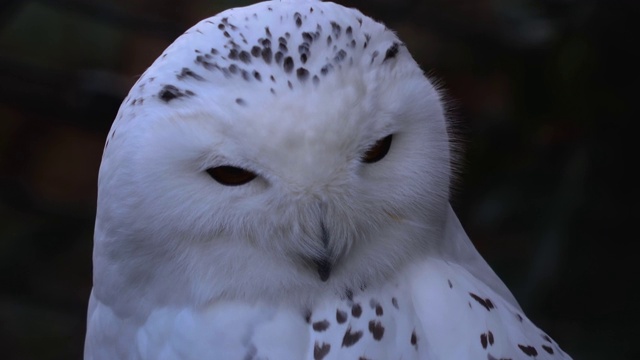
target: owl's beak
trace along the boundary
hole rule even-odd
[[[330,276],[332,266],[330,262],[325,258],[320,259],[313,260],[316,266],[321,281],[326,282]]]
[[[314,259],[314,263],[318,272],[321,281],[326,282],[330,276],[332,268],[331,256],[330,256],[328,248],[329,240],[329,235],[324,224],[324,221],[321,221],[321,239],[324,246],[325,252],[321,257]]]

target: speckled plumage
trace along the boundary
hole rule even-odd
[[[393,32],[357,11],[328,2],[304,0],[266,2],[224,12],[197,24],[174,42],[139,79],[120,109],[106,143],[100,173],[94,252],[94,288],[90,299],[85,359],[531,359],[569,359],[557,344],[528,320],[511,294],[473,247],[448,203],[450,176],[450,144],[440,97]],[[226,183],[211,169],[240,168],[248,177]]]

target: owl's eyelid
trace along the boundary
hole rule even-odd
[[[249,162],[241,162],[232,160],[231,158],[226,156],[217,154],[213,155],[209,154],[204,154],[198,159],[198,164],[197,171],[202,172],[212,168],[220,167],[225,166],[237,168],[242,169],[246,171],[254,173],[260,176],[259,172],[255,170],[255,166]]]

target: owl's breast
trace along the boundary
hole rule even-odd
[[[93,342],[87,345],[89,359],[239,359],[317,360],[345,359],[433,359],[429,352],[430,348],[413,306],[411,297],[401,296],[403,290],[399,284],[389,284],[377,289],[366,289],[355,294],[351,291],[321,299],[307,309],[293,308],[287,306],[261,303],[254,304],[231,302],[219,302],[203,308],[169,307],[153,310],[144,321],[120,318],[106,306],[96,300],[90,315],[92,319],[88,339]]]

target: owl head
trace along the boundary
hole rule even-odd
[[[277,298],[299,289],[310,295],[329,286],[339,292],[387,277],[418,254],[437,252],[448,201],[450,174],[449,140],[440,97],[397,36],[383,25],[354,10],[324,1],[275,1],[229,10],[198,23],[175,41],[138,80],[121,107],[107,140],[100,171],[93,271],[104,280],[93,291],[112,292],[126,283],[136,285],[118,295],[120,299],[143,296],[151,301],[207,301],[215,297]]]

